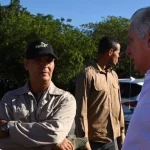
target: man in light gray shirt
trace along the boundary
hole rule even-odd
[[[29,72],[29,80],[24,86],[20,88],[6,93],[0,102],[0,149],[5,150],[24,150],[28,149],[33,150],[45,150],[56,149],[61,150],[65,149],[68,150],[72,150],[73,146],[71,142],[66,138],[71,128],[75,116],[76,108],[76,104],[75,99],[70,93],[60,89],[55,86],[51,80],[54,68],[54,60],[57,58],[54,53],[51,45],[45,40],[37,39],[28,44],[26,55],[24,62],[25,69]]]

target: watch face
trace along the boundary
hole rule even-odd
[[[8,127],[6,122],[5,124],[1,125],[1,130],[5,132],[8,132]]]

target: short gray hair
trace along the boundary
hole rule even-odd
[[[131,20],[131,24],[133,24],[136,31],[139,35],[141,38],[145,38],[144,37],[150,30],[150,5],[149,7],[145,7],[138,10],[132,15]]]

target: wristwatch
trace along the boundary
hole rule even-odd
[[[8,122],[0,126],[0,129],[5,132],[9,133],[9,129]]]

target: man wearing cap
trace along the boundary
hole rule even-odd
[[[0,102],[0,149],[5,150],[24,150],[28,149],[33,150],[51,150],[49,149],[68,150],[73,149],[72,143],[68,140],[66,138],[70,130],[75,116],[76,108],[76,104],[75,99],[70,93],[60,89],[56,87],[52,81],[51,81],[54,68],[54,60],[57,59],[53,51],[52,46],[48,42],[44,40],[39,39],[29,43],[26,53],[26,57],[24,60],[24,64],[25,68],[29,73],[29,80],[24,86],[20,88],[6,93]]]

